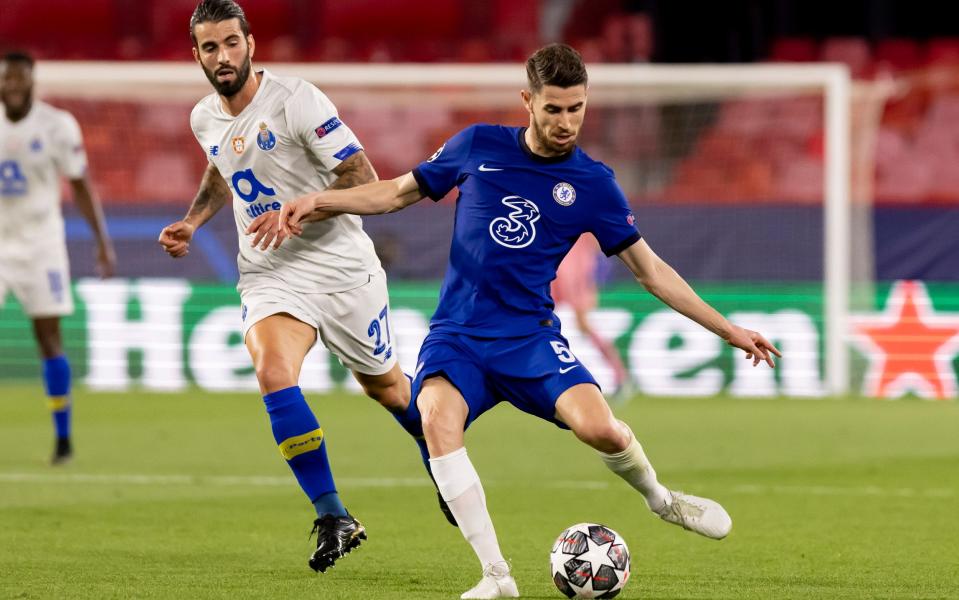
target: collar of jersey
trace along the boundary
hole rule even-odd
[[[566,154],[548,157],[539,155],[533,152],[528,146],[525,140],[525,135],[526,127],[523,127],[518,130],[518,142],[521,149],[527,157],[537,162],[549,164],[563,162],[572,157],[575,151],[575,148]]]
[[[222,117],[232,120],[238,119],[255,105],[263,92],[267,80],[271,78],[271,76],[265,68],[258,71],[254,70],[253,75],[254,77],[258,73],[262,75],[257,91],[249,103],[240,113],[235,116],[229,114],[223,107],[222,101],[217,96],[217,106]]]

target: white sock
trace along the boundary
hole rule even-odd
[[[461,448],[446,455],[430,459],[430,467],[439,492],[448,505],[458,524],[460,530],[473,549],[479,560],[484,571],[493,564],[505,562],[499,547],[494,528],[486,506],[485,494],[478,475],[467,455],[465,448]]]
[[[669,501],[669,490],[658,482],[655,471],[645,454],[640,444],[626,424],[621,422],[630,434],[631,440],[626,449],[621,452],[613,454],[599,453],[600,457],[609,469],[622,478],[634,488],[642,494],[651,510],[659,509]]]

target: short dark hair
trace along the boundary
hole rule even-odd
[[[25,51],[17,50],[13,51],[9,51],[3,55],[2,60],[5,63],[21,63],[26,65],[31,68],[35,65],[35,59],[31,54]]]
[[[239,20],[240,27],[245,37],[249,34],[249,24],[242,8],[233,0],[201,0],[192,14],[190,21],[190,32],[194,45],[196,45],[195,26],[201,23],[210,22],[215,23],[235,18]]]
[[[543,86],[548,85],[566,88],[587,84],[587,72],[581,56],[576,50],[566,44],[554,43],[537,50],[526,62],[526,68],[529,87],[532,92],[539,92]]]

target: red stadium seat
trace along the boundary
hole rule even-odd
[[[452,38],[459,33],[464,14],[463,4],[456,2],[434,1],[425,9],[424,3],[413,0],[353,0],[349,2],[324,2],[318,11],[317,35],[343,37],[351,39],[417,39],[425,37],[442,38]]]
[[[903,156],[901,160],[897,161],[878,171],[876,190],[877,201],[894,202],[907,202],[914,203],[923,201],[929,198],[930,186],[934,172],[934,168],[925,158],[910,152]]]
[[[32,50],[42,57],[73,58],[105,58],[115,54],[115,42],[118,26],[117,13],[114,0],[86,0],[80,3],[73,0],[44,0],[43,4],[31,0],[3,0],[0,6],[4,17],[0,21],[0,39],[6,47],[18,46]]]
[[[930,41],[927,46],[926,53],[926,62],[931,65],[954,65],[959,64],[959,39],[953,38],[938,38]]]
[[[774,41],[770,53],[769,60],[775,62],[812,62],[818,60],[819,52],[817,42],[810,38],[781,38]]]
[[[296,29],[290,26],[290,22],[295,22],[297,15],[291,0],[244,0],[242,5],[250,26],[250,30],[258,42],[264,45],[257,51],[263,59],[270,59],[271,49],[268,45],[278,38],[295,38]],[[150,18],[153,39],[164,49],[165,58],[176,58],[183,61],[184,52],[174,49],[185,47],[188,53],[190,18],[197,4],[197,0],[167,0],[152,3]],[[285,56],[292,54],[299,55],[298,48],[291,52],[288,47],[290,42],[285,42],[287,47],[279,53]]]
[[[846,64],[849,68],[853,78],[862,78],[871,76],[874,71],[870,47],[865,39],[853,37],[829,38],[823,44],[821,49],[820,60],[827,62],[838,62]]]
[[[785,201],[809,203],[818,203],[822,202],[824,191],[824,168],[821,160],[809,158],[797,158],[782,165],[778,174],[776,190],[781,195],[781,199]]]
[[[887,39],[879,42],[876,47],[875,58],[878,65],[895,70],[910,70],[919,67],[922,62],[922,54],[920,46],[915,40],[907,39]]]

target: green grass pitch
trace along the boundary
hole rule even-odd
[[[366,398],[343,394],[310,397],[325,430],[335,474],[346,505],[367,525],[370,540],[324,576],[307,569],[312,511],[276,450],[257,394],[76,393],[75,407],[75,462],[56,470],[46,464],[52,445],[50,420],[38,385],[0,388],[0,598],[342,598],[347,599],[456,598],[478,580],[479,566],[459,532],[444,522],[413,444],[382,409]],[[632,552],[632,577],[621,598],[959,598],[959,404],[916,401],[683,399],[637,399],[616,412],[633,426],[666,485],[715,498],[724,504],[735,520],[732,535],[720,542],[703,539],[651,517],[638,495],[604,468],[594,453],[568,434],[504,405],[482,418],[467,434],[467,446],[482,478],[504,554],[512,559],[519,588],[525,598],[560,598],[548,576],[548,550],[565,526],[582,521],[603,522],[622,533]]]

